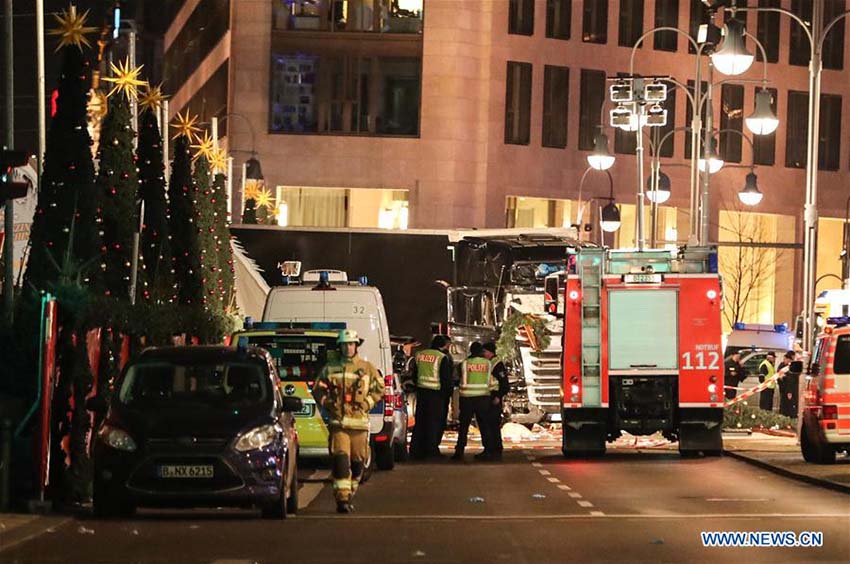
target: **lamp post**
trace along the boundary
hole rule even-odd
[[[260,161],[257,159],[255,131],[249,119],[241,113],[229,112],[220,118],[214,117],[212,118],[214,134],[214,142],[217,146],[218,140],[218,124],[226,120],[231,117],[238,117],[245,121],[251,135],[251,144],[250,157],[243,163],[242,170],[242,194],[244,199],[244,192],[247,181],[251,180],[258,182],[264,180],[261,168]],[[233,208],[232,180],[228,174],[228,181],[229,187],[227,191],[228,203],[227,207],[231,217],[235,217],[235,211]],[[249,152],[236,149],[230,149],[230,153],[241,152]],[[232,169],[232,164],[229,164],[227,168]]]
[[[600,227],[603,232],[616,232],[620,225],[620,214],[619,210],[614,203],[614,196],[613,179],[609,169],[601,170],[606,174],[609,184],[609,196],[607,199],[610,203],[601,210],[600,217]],[[600,170],[590,165],[584,172],[580,180],[578,194],[578,206],[575,225],[578,231],[578,239],[581,240],[584,225],[583,220],[584,212],[587,206],[593,198],[584,203],[582,200],[582,192],[584,183],[590,172],[596,170]]]

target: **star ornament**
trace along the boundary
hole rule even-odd
[[[256,204],[257,208],[264,206],[269,210],[273,210],[275,206],[274,205],[274,199],[270,191],[266,188],[262,188],[257,192],[256,199]]]
[[[98,31],[98,28],[85,25],[89,10],[81,14],[78,13],[75,5],[70,5],[67,10],[62,10],[62,16],[54,14],[58,27],[47,32],[50,35],[60,36],[60,42],[56,49],[58,51],[65,46],[75,46],[81,50],[83,45],[92,47],[85,35]]]
[[[227,166],[227,152],[223,149],[220,148],[216,150],[213,150],[209,158],[211,166],[216,173],[220,172],[222,173],[226,170]]]
[[[144,92],[139,98],[138,102],[139,106],[142,110],[149,110],[154,112],[160,109],[164,100],[168,97],[161,92],[161,85],[152,87],[148,84]]]
[[[176,116],[176,123],[170,125],[175,129],[177,133],[172,137],[175,139],[184,136],[191,141],[200,130],[196,125],[198,117],[194,115],[190,117],[188,108],[184,114],[178,113]]]
[[[138,88],[147,84],[145,81],[138,79],[143,65],[132,68],[128,58],[117,66],[113,63],[110,63],[111,72],[115,76],[102,78],[102,80],[115,84],[106,97],[110,97],[117,92],[123,93],[129,101],[138,98]]]
[[[197,150],[192,160],[196,160],[202,156],[211,162],[213,153],[215,151],[214,142],[207,131],[204,131],[203,137],[199,136],[196,136],[198,143],[190,147]]]
[[[258,196],[258,190],[257,181],[253,180],[248,180],[245,185],[244,190],[244,200],[252,199],[256,201]]]

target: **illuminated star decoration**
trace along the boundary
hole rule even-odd
[[[272,195],[270,191],[265,188],[261,188],[257,193],[255,199],[257,208],[264,206],[270,210],[274,209],[274,204]]]
[[[203,136],[196,136],[197,144],[190,146],[196,150],[193,160],[197,160],[198,158],[203,157],[210,161],[211,161],[214,150],[214,143],[208,132],[205,130]]]
[[[117,66],[113,63],[109,64],[114,77],[104,77],[102,80],[113,83],[113,87],[107,95],[107,97],[111,97],[115,92],[122,92],[130,101],[138,97],[138,87],[146,85],[145,81],[139,79],[139,75],[143,66],[131,67],[128,57]]]
[[[161,86],[153,86],[153,87],[148,84],[144,92],[139,98],[138,102],[139,106],[142,110],[149,110],[154,112],[160,109],[164,100],[168,97],[161,92]]]
[[[256,200],[258,196],[258,187],[256,181],[250,180],[246,182],[244,189],[244,200],[252,199]]]
[[[184,114],[178,113],[176,116],[176,123],[171,125],[177,131],[173,138],[174,139],[184,136],[191,142],[194,138],[196,134],[200,130],[196,125],[198,118],[197,116],[190,116],[187,109]]]
[[[92,47],[85,35],[91,33],[98,31],[98,28],[85,26],[86,21],[89,11],[79,15],[75,5],[70,5],[67,10],[63,10],[61,16],[54,14],[54,17],[58,24],[58,28],[47,31],[49,35],[61,36],[60,42],[56,49],[58,51],[65,46],[77,46],[82,52],[82,46]]]
[[[227,154],[224,149],[218,148],[220,149],[213,150],[209,158],[211,166],[215,172],[219,172],[223,173],[226,169],[227,165]]]

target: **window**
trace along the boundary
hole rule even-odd
[[[798,23],[792,19],[790,23],[790,34],[789,65],[808,66],[810,58],[810,43],[806,33]],[[791,11],[801,18],[803,21],[810,22],[812,18],[812,0],[792,0],[791,5]]]
[[[421,74],[421,59],[409,57],[380,57],[333,51],[316,47],[316,53],[305,52],[273,54],[270,123],[270,132],[417,136],[419,132],[419,117]]]
[[[654,127],[650,129],[658,136],[654,138],[656,143],[660,143],[667,134],[675,129],[676,123],[676,97],[677,91],[674,89],[669,89],[667,93],[667,100],[662,105],[667,111],[667,124],[662,127]],[[658,149],[659,155],[663,157],[673,157],[675,142],[675,134],[670,134]]]
[[[507,61],[505,125],[505,143],[527,145],[530,141],[530,123],[532,76],[532,64],[528,63]]]
[[[274,30],[291,31],[369,32],[382,33],[421,33],[423,18],[423,0],[331,0],[327,1],[307,0],[273,0],[272,18]]]
[[[753,135],[754,163],[760,165],[775,165],[775,155],[776,131],[768,135]],[[773,88],[766,89],[770,92],[772,101],[772,108],[775,115],[777,110],[777,90]],[[757,87],[754,93],[761,89]]]
[[[163,91],[176,92],[185,83],[224,36],[229,28],[230,18],[230,0],[211,0],[195,8],[182,29],[164,54],[163,75]]]
[[[837,171],[840,166],[840,159],[842,99],[841,95],[822,94],[820,98],[820,133],[818,153],[818,166],[819,170]]]
[[[544,227],[561,228],[570,227],[573,218],[578,214],[578,202],[569,200],[508,196],[506,200],[506,228],[540,228]],[[582,223],[590,223],[588,206]],[[588,181],[585,187],[591,184]]]
[[[608,0],[585,0],[583,12],[583,32],[582,37],[584,42],[602,44],[607,43],[608,5]]]
[[[604,71],[582,69],[581,74],[580,97],[579,150],[594,150],[594,136],[600,124],[600,116],[601,108],[606,96],[606,75]]]
[[[295,227],[301,226],[314,227],[354,227],[390,229],[408,229],[408,193],[404,190],[365,188],[352,189],[338,188],[286,186],[276,186],[275,191],[275,217],[277,225]]]
[[[850,335],[840,335],[837,337],[833,371],[836,374],[850,374]]]
[[[685,158],[688,159],[691,157],[692,145],[692,131],[687,131],[685,136],[684,153]],[[686,105],[686,126],[691,128],[693,116],[693,110],[692,105],[689,101]],[[704,138],[704,132],[707,104],[703,106],[701,113],[702,125],[702,129],[700,133],[701,138]],[[694,93],[695,80],[688,80],[688,89],[693,95]],[[707,82],[703,81],[701,83],[701,94],[705,93],[707,86]]]
[[[569,39],[571,31],[571,0],[547,0],[546,25],[546,38]]]
[[[644,6],[644,0],[620,0],[619,23],[618,45],[631,48],[637,41],[644,32],[643,28]]]
[[[764,48],[766,52],[767,58],[769,63],[776,63],[779,59],[780,14],[775,12],[758,12],[757,17],[757,38]],[[780,0],[759,0],[758,7],[765,7],[780,8]],[[756,60],[762,62],[761,50],[756,47]],[[791,22],[792,27],[796,25],[796,22]]]
[[[711,19],[707,10],[707,6],[700,0],[690,0],[689,34],[694,38],[698,38],[699,29],[700,25],[710,23]],[[697,51],[692,44],[688,40],[688,47],[689,53],[693,54]]]
[[[834,26],[824,40],[822,56],[823,68],[835,70],[842,70],[843,66],[845,22],[841,21]],[[845,12],[846,8],[846,4],[845,0],[825,0],[824,5],[824,9],[823,20],[825,24],[829,22],[835,17]]]
[[[567,146],[567,132],[569,77],[569,69],[565,67],[546,65],[544,69],[544,95],[543,110],[542,143],[544,147],[563,148]]]
[[[808,94],[805,92],[789,91],[787,113],[785,166],[791,168],[805,168],[806,164],[807,154]]]
[[[660,27],[662,26],[678,28],[679,0],[656,0],[655,27]],[[671,31],[661,31],[654,34],[654,48],[657,50],[675,52],[677,49],[678,33]]]
[[[731,130],[743,133],[743,109],[744,87],[740,85],[728,84],[723,84],[721,88],[721,105],[720,130]],[[719,149],[721,157],[724,161],[737,163],[741,162],[743,140],[741,135],[729,132],[721,132],[719,136]]]
[[[534,0],[510,0],[509,5],[509,26],[508,33],[531,36],[534,31]]]

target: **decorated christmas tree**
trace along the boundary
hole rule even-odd
[[[179,303],[185,305],[200,306],[203,302],[204,295],[202,279],[201,251],[196,212],[198,193],[192,174],[190,145],[191,139],[198,130],[195,124],[198,118],[183,114],[178,114],[177,118],[174,153],[169,184],[169,199],[170,213],[168,225],[172,248]]]
[[[242,224],[258,224],[256,209],[256,200],[252,198],[248,198],[245,202],[243,213]]]
[[[97,29],[85,26],[86,14],[77,14],[76,7],[72,6],[60,16],[55,16],[59,27],[50,34],[60,36],[60,52],[62,59],[55,113],[50,126],[37,205],[31,233],[31,252],[25,276],[25,287],[29,290],[46,290],[63,278],[71,277],[85,283],[98,266],[91,259],[99,255],[100,247],[98,216],[99,206],[94,181],[94,168],[90,151],[91,141],[87,129],[87,101],[91,78],[91,66],[83,48],[90,45],[85,35]]]
[[[137,162],[139,170],[139,196],[144,205],[144,215],[140,246],[147,285],[140,296],[155,303],[169,303],[177,300],[172,257],[169,235],[162,137],[156,116],[164,98],[159,87],[150,88],[140,99],[139,137],[137,151]]]
[[[232,311],[233,307],[232,301],[234,292],[235,272],[227,218],[227,207],[226,178],[224,174],[219,173],[214,176],[213,189],[215,250],[218,258],[218,275],[217,279],[218,295],[222,308],[226,312]],[[216,170],[221,170],[221,166],[216,166]],[[216,155],[217,159],[221,155]]]
[[[194,161],[194,178],[197,191],[197,196],[194,202],[195,206],[196,228],[198,236],[202,272],[203,300],[205,307],[213,311],[221,310],[218,280],[219,276],[218,257],[216,250],[214,207],[215,198],[213,191],[209,158],[213,155],[213,142],[206,131],[203,137],[198,138],[198,144],[193,146],[196,150]]]
[[[134,135],[130,121],[130,100],[137,96],[137,88],[145,83],[138,78],[141,67],[131,68],[129,61],[112,66],[113,76],[103,79],[115,84],[108,95],[110,102],[108,112],[103,122],[100,136],[99,167],[97,186],[103,199],[102,214],[103,244],[101,248],[103,260],[102,264],[105,294],[112,297],[129,298],[134,234],[138,228],[139,220],[136,201],[139,184],[133,145]]]

